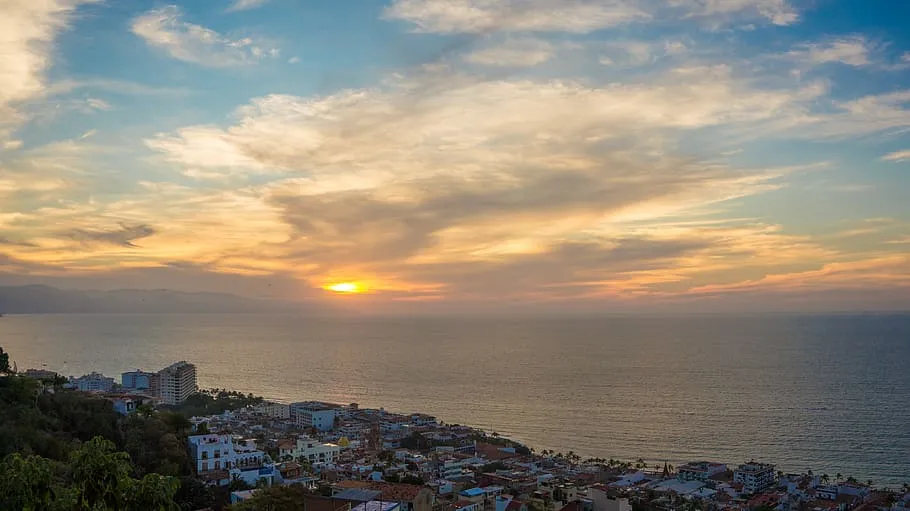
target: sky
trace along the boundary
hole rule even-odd
[[[910,309],[910,30],[910,2],[829,0],[215,0],[185,2],[78,0],[0,0],[0,285],[46,284],[69,289],[162,288],[340,305],[354,310],[416,312],[523,310],[538,311],[873,311]]]

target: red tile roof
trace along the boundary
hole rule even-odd
[[[559,511],[583,511],[585,506],[579,501],[575,501],[567,504]]]
[[[386,501],[399,502],[413,502],[418,496],[423,486],[400,483],[392,483],[377,481],[361,481],[347,480],[336,483],[335,486],[346,489],[369,489],[381,492],[381,499]]]
[[[509,503],[506,507],[506,511],[519,511],[522,507],[523,503],[513,499]]]

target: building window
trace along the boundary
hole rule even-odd
[[[201,465],[202,468],[200,469],[203,471],[207,471],[208,469],[208,465],[207,461],[203,461]]]

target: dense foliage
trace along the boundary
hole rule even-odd
[[[263,398],[248,394],[220,389],[210,389],[201,391],[188,397],[183,403],[170,407],[171,410],[186,417],[216,415],[229,411],[238,410],[249,406],[253,406],[263,403]]]
[[[241,503],[235,504],[230,507],[231,511],[305,511],[308,497],[313,493],[302,485],[296,484],[285,486],[275,486],[267,488],[258,489],[251,498]]]
[[[71,452],[68,464],[57,463],[39,456],[22,457],[19,453],[6,456],[0,464],[0,509],[45,510],[117,510],[122,509],[157,511],[180,509],[174,500],[179,484],[177,479],[156,474],[149,474],[140,479],[131,478],[132,467],[129,457],[125,452],[117,452],[114,443],[97,436]]]
[[[93,509],[197,509],[212,506],[214,502],[212,491],[194,478],[186,446],[186,437],[190,428],[189,421],[181,414],[148,410],[124,418],[114,410],[110,401],[90,394],[63,389],[58,381],[40,381],[9,373],[8,368],[0,374],[0,509]]]

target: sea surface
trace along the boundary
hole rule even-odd
[[[156,370],[178,359],[197,364],[200,385],[250,392],[285,402],[314,399],[433,414],[445,422],[467,424],[497,432],[536,447],[588,456],[675,464],[704,458],[733,464],[753,459],[776,463],[781,470],[851,475],[885,485],[910,482],[910,315],[808,316],[615,316],[600,318],[309,319],[287,315],[37,315],[0,318],[0,344],[23,369],[45,367],[72,376],[96,370],[112,376],[134,368]]]

